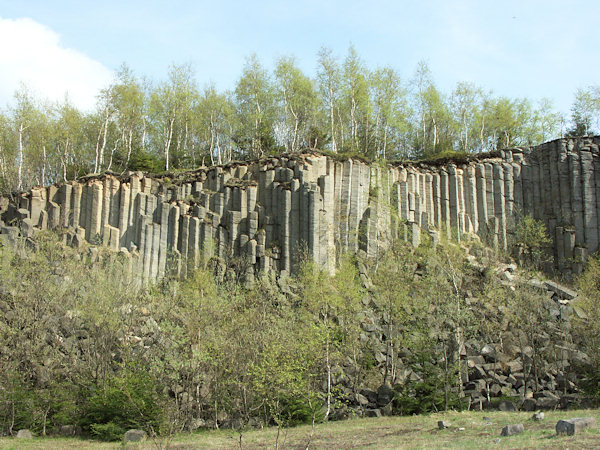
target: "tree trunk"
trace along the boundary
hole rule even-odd
[[[175,117],[171,117],[169,123],[169,127],[167,135],[167,139],[165,143],[164,153],[165,159],[165,170],[168,171],[169,169],[169,151],[170,149],[173,132],[174,124]]]
[[[21,191],[22,187],[22,170],[24,161],[23,140],[24,125],[22,121],[19,128],[19,147],[18,156],[17,179],[17,190]]]
[[[337,153],[337,149],[335,135],[335,129],[334,122],[335,124],[334,115],[333,90],[333,88],[330,83],[329,90],[329,98],[330,120],[331,129],[332,149],[333,153]]]

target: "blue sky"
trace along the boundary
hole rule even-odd
[[[109,81],[113,71],[125,62],[138,74],[156,80],[164,78],[170,64],[193,63],[200,87],[212,80],[220,89],[232,89],[241,72],[245,57],[255,52],[268,68],[278,56],[294,54],[306,74],[314,76],[318,50],[323,46],[330,47],[342,60],[351,42],[369,68],[390,64],[406,81],[412,77],[418,61],[425,60],[431,69],[437,85],[448,94],[458,81],[471,81],[500,95],[538,99],[545,97],[553,99],[556,108],[567,114],[576,88],[600,84],[600,40],[596,21],[600,15],[600,2],[596,0],[447,1],[439,0],[405,1],[313,1],[278,1],[264,0],[242,1],[130,1],[0,0],[0,107],[9,103],[19,81],[24,81],[40,95],[53,99],[63,98],[66,88],[73,102],[84,108],[92,107],[96,91]]]

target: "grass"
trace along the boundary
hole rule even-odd
[[[493,447],[498,448],[592,449],[600,447],[600,410],[548,411],[543,422],[533,422],[530,412],[453,412],[405,417],[390,417],[348,420],[317,425],[311,441],[310,448],[375,448],[379,449],[396,448],[454,448],[473,449]],[[209,430],[196,433],[177,435],[168,442],[148,441],[143,444],[128,444],[126,448],[158,448],[160,444],[177,449],[222,449],[239,448],[239,434],[231,430]],[[11,438],[0,438],[0,448],[29,449],[46,449],[81,448],[86,449],[107,448],[123,448],[123,443],[103,443],[75,438],[56,438],[48,437],[29,440],[18,440]],[[574,436],[556,436],[555,431],[556,422],[561,419],[594,416],[597,422],[595,427]],[[281,448],[304,449],[310,440],[311,426],[301,426],[280,431],[279,444]],[[242,439],[243,448],[252,449],[275,447],[277,428],[268,428],[261,430],[251,430],[244,433]],[[505,425],[523,423],[525,430],[524,434],[508,437],[500,437],[501,430]],[[451,427],[440,431],[436,424],[440,420],[450,421]]]

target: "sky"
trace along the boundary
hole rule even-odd
[[[109,84],[116,70],[125,62],[136,75],[155,81],[165,80],[170,64],[192,64],[200,87],[213,82],[220,90],[233,89],[248,56],[255,52],[263,64],[271,70],[277,57],[293,55],[307,75],[315,77],[319,48],[328,47],[342,61],[352,43],[368,68],[392,66],[406,82],[413,76],[419,61],[426,61],[437,85],[444,93],[450,93],[458,82],[471,82],[498,95],[538,100],[544,97],[553,100],[555,108],[567,115],[576,89],[600,84],[600,35],[596,23],[600,13],[600,0],[400,0],[394,1],[322,0],[168,1],[146,0],[0,0],[0,109],[12,104],[14,93],[23,83],[38,96],[59,102],[67,96],[77,106],[88,111],[94,107],[98,91]]]

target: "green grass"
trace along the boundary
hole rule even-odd
[[[600,410],[548,411],[543,422],[533,422],[530,412],[453,412],[405,417],[386,417],[375,419],[356,419],[316,425],[310,448],[317,448],[480,448],[550,448],[591,449],[600,447]],[[162,440],[148,441],[143,444],[128,444],[126,448],[158,448],[162,445],[180,449],[211,448],[220,449],[239,448],[239,434],[231,430],[209,430],[190,434],[179,434],[168,441]],[[57,438],[49,437],[23,441],[10,438],[0,438],[0,448],[39,448],[81,448],[86,449],[107,448],[123,448],[122,444],[104,443],[74,438]],[[597,423],[595,427],[575,436],[555,436],[555,426],[558,419],[591,416],[596,418]],[[274,448],[277,437],[277,428],[260,429],[244,432],[242,439],[243,449]],[[279,444],[281,448],[305,449],[310,440],[311,426],[301,426],[280,431]],[[501,429],[507,424],[523,423],[525,430],[524,434],[500,438]],[[438,419],[451,422],[451,427],[440,431],[437,426]]]

